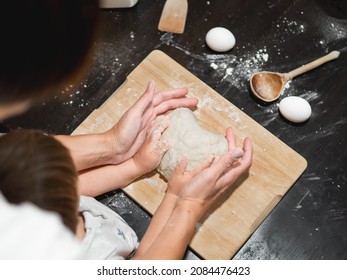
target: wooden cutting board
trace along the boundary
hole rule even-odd
[[[199,226],[190,244],[191,249],[203,258],[208,259],[231,259],[285,194],[306,168],[307,164],[305,159],[203,82],[168,56],[161,51],[155,50],[146,57],[129,75],[124,83],[100,108],[93,111],[72,134],[96,133],[105,131],[112,127],[126,110],[136,101],[145,90],[149,81],[154,79],[157,91],[184,86],[189,88],[189,95],[197,97],[199,101],[198,109],[194,112],[202,126],[210,130],[224,135],[226,127],[233,126],[239,147],[246,135],[252,139],[254,150],[254,157],[253,164],[248,174],[239,180],[235,189],[225,198],[220,207],[214,209]],[[158,173],[154,172],[123,189],[126,193],[151,214],[153,214],[161,201],[166,189],[166,182],[162,180]]]

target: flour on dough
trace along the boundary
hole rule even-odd
[[[164,132],[161,139],[170,142],[172,146],[166,153],[162,159],[160,164],[157,169],[168,181],[171,177],[173,171],[182,155],[186,155],[188,158],[188,162],[187,171],[190,171],[205,161],[210,154],[220,155],[227,151],[227,142],[225,137],[205,129],[199,125],[192,111],[186,108],[179,108],[170,113],[170,125]]]

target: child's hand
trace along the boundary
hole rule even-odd
[[[166,141],[161,141],[161,136],[163,131],[168,127],[169,123],[169,116],[160,116],[153,120],[148,129],[146,134],[146,138],[144,142],[138,151],[133,158],[135,164],[138,168],[142,174],[148,173],[156,168],[159,164],[165,152],[170,148],[170,144]]]
[[[168,187],[166,192],[177,196],[179,195],[183,186],[199,173],[206,168],[207,168],[212,164],[214,157],[213,155],[210,155],[208,159],[203,163],[199,166],[194,169],[190,172],[186,172],[186,170],[188,163],[188,159],[186,155],[182,155],[180,159],[173,172],[172,176],[169,181],[168,183]]]

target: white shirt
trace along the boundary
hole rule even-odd
[[[42,210],[30,203],[23,203],[19,205],[11,204],[0,194],[0,259],[6,260],[21,259],[82,259],[86,256],[81,245],[74,236],[63,224],[58,214]]]
[[[132,229],[120,216],[111,209],[95,199],[91,197],[80,196],[80,211],[84,217],[86,234],[82,242],[84,248],[90,258],[95,259],[126,259],[137,247],[138,243],[138,239],[135,232]]]

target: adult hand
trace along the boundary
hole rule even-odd
[[[146,136],[146,132],[152,120],[159,115],[164,114],[171,110],[181,107],[189,107],[196,106],[199,101],[195,98],[187,98],[188,89],[182,88],[159,92],[155,94],[153,81],[151,81],[148,86],[146,91],[128,111],[127,110],[116,125],[106,133],[112,144],[114,153],[113,159],[111,163],[116,164],[124,161],[134,156],[144,141]]]
[[[204,169],[183,187],[179,199],[180,201],[192,203],[195,214],[201,217],[208,209],[228,188],[232,187],[233,183],[245,172],[249,169],[252,163],[252,157],[253,151],[252,144],[249,138],[245,138],[243,145],[243,155],[238,159],[239,156],[241,156],[240,151],[236,146],[234,133],[231,128],[228,128],[226,132],[226,136],[228,143],[228,151],[218,158],[214,160],[210,167]]]

